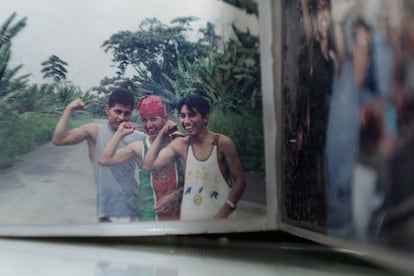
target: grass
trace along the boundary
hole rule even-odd
[[[3,122],[0,126],[0,168],[6,168],[12,166],[18,157],[31,151],[35,147],[50,141],[58,118],[47,115],[28,112],[18,117],[16,120],[8,122]],[[84,116],[75,116],[70,122],[68,126],[71,128],[92,120],[88,117]]]

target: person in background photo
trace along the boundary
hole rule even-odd
[[[352,179],[358,156],[359,148],[360,118],[360,99],[365,98],[368,102],[373,96],[373,92],[366,86],[365,79],[368,73],[370,61],[371,45],[371,38],[370,29],[366,23],[361,19],[353,25],[352,51],[350,55],[344,52],[338,51],[338,57],[342,58],[338,67],[339,73],[334,85],[332,99],[331,110],[328,123],[326,151],[327,165],[327,190],[328,194],[327,203],[328,212],[327,221],[328,232],[339,236],[350,237],[354,231],[352,211]],[[336,22],[335,34],[341,38],[338,42],[345,40],[344,28],[343,24],[346,22]],[[336,48],[345,50],[346,45],[342,44]]]
[[[384,123],[384,98],[380,91],[375,72],[374,48],[379,46],[374,41],[374,28],[361,13],[360,2],[335,0],[332,7],[337,61],[327,133],[327,140],[325,152],[327,160],[327,205],[328,211],[327,224],[328,232],[336,236],[357,239],[367,239],[371,217],[373,212],[378,209],[383,199],[381,195],[377,193],[379,183],[380,171],[384,169],[384,152],[393,150],[388,136],[394,123]]]
[[[297,101],[298,116],[296,142],[296,149],[298,153],[298,170],[302,172],[299,176],[303,199],[298,199],[305,203],[304,207],[307,211],[306,219],[320,227],[324,226],[326,221],[325,176],[325,163],[324,152],[326,141],[326,132],[330,106],[334,69],[333,47],[331,31],[331,23],[330,0],[301,0],[301,8],[303,16],[303,26],[305,33],[305,42],[299,56],[298,62],[299,74],[299,85]]]
[[[163,102],[159,96],[144,96],[137,103],[136,108],[139,113],[142,125],[148,136],[141,141],[136,141],[123,148],[117,148],[120,142],[134,132],[134,126],[130,123],[122,123],[113,137],[108,143],[103,151],[98,163],[104,166],[111,166],[132,160],[141,168],[139,176],[140,180],[137,203],[139,211],[139,216],[141,221],[149,221],[178,220],[180,216],[180,209],[182,193],[183,179],[183,171],[180,162],[176,161],[171,162],[164,167],[151,172],[142,169],[143,161],[159,131],[165,126],[169,119]],[[171,128],[168,136],[167,134],[160,142],[160,147],[166,147],[175,137],[184,136],[175,129],[177,128]]]
[[[395,60],[393,68],[391,97],[392,101],[396,108],[397,118],[397,134],[395,151],[390,159],[389,166],[389,178],[385,190],[385,201],[382,209],[379,215],[381,222],[378,237],[379,243],[388,247],[406,252],[413,252],[414,248],[413,230],[414,232],[414,210],[412,202],[414,202],[414,187],[413,183],[414,175],[414,164],[412,156],[414,149],[414,33],[414,1],[410,0],[406,0],[396,1],[388,0],[388,6],[390,25],[392,28],[389,33],[391,46]]]
[[[205,98],[196,94],[190,94],[181,99],[177,107],[179,113],[180,123],[188,136],[175,139],[165,147],[161,147],[164,138],[175,124],[171,121],[160,130],[144,160],[144,169],[152,171],[164,167],[178,158],[185,164],[185,178],[180,220],[197,220],[219,218],[227,218],[235,210],[236,206],[244,191],[246,184],[244,172],[235,146],[232,140],[225,135],[211,132],[207,127],[210,115],[210,104]]]
[[[138,190],[138,184],[135,177],[136,167],[134,161],[124,162],[116,166],[106,167],[98,165],[98,160],[104,147],[112,137],[121,124],[128,121],[130,119],[135,101],[132,93],[128,90],[119,88],[114,90],[109,97],[105,110],[107,116],[107,120],[105,124],[99,124],[94,122],[85,124],[73,129],[68,129],[67,125],[72,113],[76,111],[85,109],[85,103],[80,99],[76,99],[67,105],[55,128],[52,141],[57,146],[72,145],[87,141],[89,158],[92,163],[94,171],[94,177],[97,190],[97,215],[99,222],[116,222],[133,221],[138,220],[137,200]],[[146,135],[141,132],[135,131],[130,135],[121,141],[119,146],[122,147],[132,142],[142,140]]]

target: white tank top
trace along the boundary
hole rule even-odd
[[[209,156],[206,160],[199,160],[195,157],[192,146],[191,141],[189,141],[186,164],[185,176],[185,180],[181,210],[181,220],[194,220],[209,219],[213,218],[224,204],[230,191],[230,187],[224,178],[219,167],[217,155],[218,149],[218,134],[214,140],[212,150]]]

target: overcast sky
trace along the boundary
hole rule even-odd
[[[68,79],[85,90],[93,86],[99,85],[99,81],[105,76],[113,76],[115,71],[111,66],[111,55],[104,52],[100,45],[113,34],[121,30],[136,31],[142,19],[156,17],[164,24],[168,24],[173,19],[180,16],[196,16],[200,18],[197,24],[193,26],[195,30],[205,26],[206,21],[214,22],[216,29],[216,33],[224,36],[231,32],[230,25],[233,21],[240,27],[245,30],[247,25],[253,33],[258,33],[257,18],[245,14],[219,0],[61,0],[0,0],[0,25],[14,12],[18,12],[18,19],[28,17],[27,25],[13,40],[11,65],[24,64],[21,73],[31,73],[31,83],[44,83],[40,72],[41,68],[40,63],[46,60],[50,55],[55,54],[68,63]]]

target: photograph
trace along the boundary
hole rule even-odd
[[[131,235],[177,233],[243,231],[275,227],[275,210],[269,212],[268,194],[269,184],[275,190],[275,180],[266,171],[274,171],[265,152],[274,152],[272,137],[266,137],[266,126],[274,126],[274,117],[264,122],[264,114],[273,114],[274,106],[262,103],[273,97],[268,78],[262,76],[263,61],[270,58],[270,43],[262,38],[263,29],[268,29],[267,22],[259,13],[267,1],[251,1],[203,0],[190,3],[184,0],[163,1],[159,0],[89,0],[85,1],[41,0],[34,2],[29,0],[9,1],[1,0],[0,25],[0,235]],[[244,223],[251,218],[251,224]]]
[[[295,0],[283,2],[283,34],[281,40],[283,52],[282,72],[283,168],[281,215],[284,223],[354,244],[377,246],[412,257],[414,250],[414,185],[414,168],[411,155],[414,150],[414,87],[413,83],[414,53],[414,1],[402,0],[397,1],[323,0]]]

